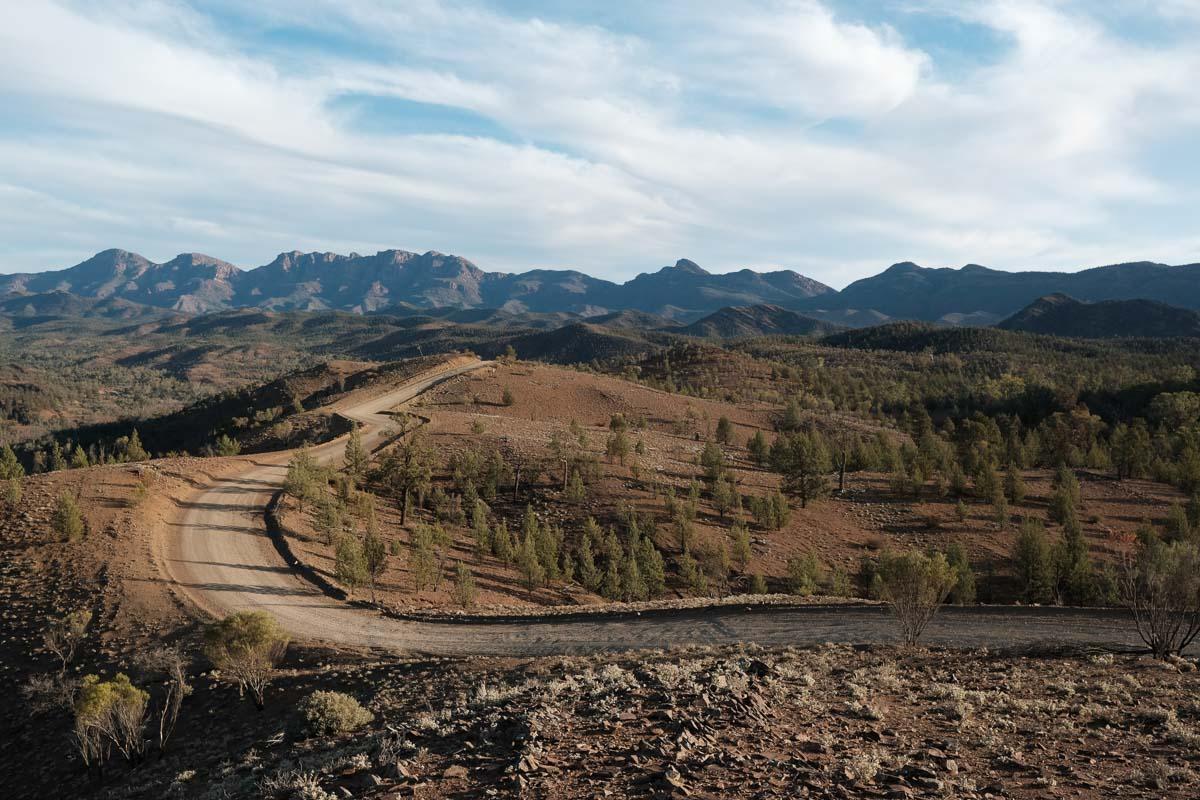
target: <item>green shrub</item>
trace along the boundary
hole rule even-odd
[[[370,723],[374,717],[355,698],[340,692],[319,690],[314,692],[301,703],[300,709],[307,731],[315,736],[325,736],[346,733],[356,730]]]
[[[65,541],[75,541],[84,537],[85,531],[85,526],[83,518],[75,499],[67,493],[63,493],[58,497],[51,521],[53,531]]]

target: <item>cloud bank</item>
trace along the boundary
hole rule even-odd
[[[250,267],[292,248],[365,252],[390,247],[452,251],[493,269],[573,267],[618,280],[685,256],[714,269],[791,267],[837,287],[903,258],[938,266],[977,261],[1001,268],[1075,268],[1132,259],[1200,261],[1200,233],[1194,226],[1200,171],[1194,143],[1200,130],[1200,14],[1191,0],[1127,3],[1014,0],[842,4],[812,0],[570,4],[447,2],[440,0],[264,0],[256,4],[148,0],[95,4],[37,1],[10,8],[0,38],[0,271],[65,267],[106,246],[126,247],[162,261],[180,251],[205,251]]]

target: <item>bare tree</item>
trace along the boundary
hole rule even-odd
[[[45,648],[61,660],[60,674],[65,674],[67,666],[73,659],[86,634],[86,630],[92,619],[92,611],[85,609],[79,609],[61,618],[53,618],[49,620],[50,624],[43,636]]]
[[[141,656],[140,663],[142,667],[160,676],[164,683],[163,695],[158,710],[158,751],[162,753],[176,726],[183,701],[193,690],[187,679],[187,657],[180,648],[168,646],[160,646]]]
[[[1154,539],[1141,546],[1137,552],[1125,560],[1120,578],[1120,590],[1123,602],[1131,609],[1138,634],[1156,657],[1162,659],[1181,652],[1200,634],[1200,551],[1195,544],[1184,542],[1167,543]]]

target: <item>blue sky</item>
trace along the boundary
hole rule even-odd
[[[1200,262],[1200,0],[664,0],[660,2],[446,2],[442,0],[72,1],[31,0],[6,9],[0,49],[0,272],[62,268],[110,246],[131,249],[156,260],[198,250],[250,268],[290,249],[370,252],[392,247],[457,253],[491,270],[569,267],[620,280],[687,256],[713,271],[790,267],[838,287],[903,259],[940,267],[974,262],[1005,269],[1071,269],[1129,260]]]

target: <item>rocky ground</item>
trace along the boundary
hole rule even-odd
[[[1200,706],[1195,699],[1200,679],[1191,662],[1167,665],[1132,656],[928,651],[826,646],[808,650],[700,649],[571,659],[402,661],[295,649],[261,713],[209,673],[198,677],[169,755],[128,772],[119,766],[90,791],[110,797],[284,798],[513,797],[904,798],[908,797],[1005,798],[1195,797],[1200,788]],[[308,737],[295,706],[315,689],[336,689],[358,698],[374,716],[364,729],[340,737]],[[65,748],[55,755],[60,784],[80,793],[90,788]]]

